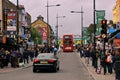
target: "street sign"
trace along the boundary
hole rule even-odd
[[[103,19],[105,19],[105,10],[96,10],[96,12],[97,24],[100,24]]]
[[[96,14],[97,18],[104,18],[105,16],[105,10],[96,10]]]
[[[97,20],[97,24],[101,24],[101,21],[105,18],[101,17],[98,17]]]

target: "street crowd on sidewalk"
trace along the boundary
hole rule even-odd
[[[3,69],[4,67],[8,67],[9,63],[12,68],[17,68],[23,66],[25,65],[23,64],[27,64],[30,62],[28,61],[33,61],[33,58],[38,57],[36,56],[40,53],[49,53],[53,52],[56,56],[57,50],[58,49],[54,46],[52,46],[44,44],[45,45],[34,47],[36,48],[27,49],[21,48],[21,47],[17,49],[15,48],[8,50],[7,50],[3,48],[0,49],[0,69]]]
[[[115,80],[120,80],[120,48],[115,49],[113,50],[109,49],[105,50],[105,54],[103,51],[103,49],[98,46],[97,47],[95,52],[94,47],[95,46],[88,45],[84,45],[86,46],[79,46],[78,51],[80,52],[80,56],[81,58],[85,58],[85,63],[88,67],[91,59],[92,63],[91,64],[95,70],[96,74],[102,74],[104,75],[109,74],[111,75],[115,73]],[[103,74],[102,72],[103,70]]]
[[[21,54],[19,50],[14,48],[15,49],[7,50],[3,49],[5,48],[1,48],[0,51],[0,68],[3,69],[4,67],[8,67],[9,63],[11,66],[11,67],[15,68],[20,67],[20,64],[26,64],[27,63],[28,64],[29,62],[29,58],[32,60],[34,56],[34,50],[30,49],[32,50],[27,50],[25,49]]]

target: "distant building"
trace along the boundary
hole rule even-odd
[[[54,30],[52,30],[50,25],[49,25],[45,22],[43,17],[41,15],[36,18],[38,19],[34,21],[31,25],[32,27],[36,28],[39,34],[41,35],[42,39],[42,43],[44,43],[51,44],[53,37],[52,38],[53,33],[52,35],[53,31]]]
[[[17,40],[19,44],[19,41],[24,41],[19,39],[21,38],[19,37],[30,38],[30,32],[31,22],[31,18],[30,14],[25,12],[25,9],[23,5],[19,5],[17,9],[17,6],[9,0],[0,0],[0,15],[1,13],[0,18],[0,36],[2,37],[4,36],[5,38],[4,39],[6,41],[4,41],[4,45],[7,45],[8,47],[8,42],[10,46],[13,42],[15,46],[17,44]],[[18,10],[18,15],[20,16],[17,16],[17,12]],[[1,40],[3,40],[3,39],[0,39]]]
[[[116,3],[113,9],[113,23],[118,24],[116,23],[120,22],[120,0],[116,0]]]

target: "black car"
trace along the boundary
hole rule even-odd
[[[59,69],[60,62],[58,57],[56,56],[52,53],[40,53],[33,61],[33,72],[37,72],[37,71],[45,69],[52,70],[55,72],[57,72]]]

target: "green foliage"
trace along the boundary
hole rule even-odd
[[[36,44],[42,44],[42,37],[38,32],[36,29],[37,28],[31,27],[31,38],[34,42]]]
[[[87,29],[89,35],[88,35],[90,38],[89,42],[92,42],[92,35],[94,32],[94,24],[90,24],[88,28]]]
[[[92,34],[94,31],[94,24],[90,24],[88,28],[87,29],[89,34]]]

